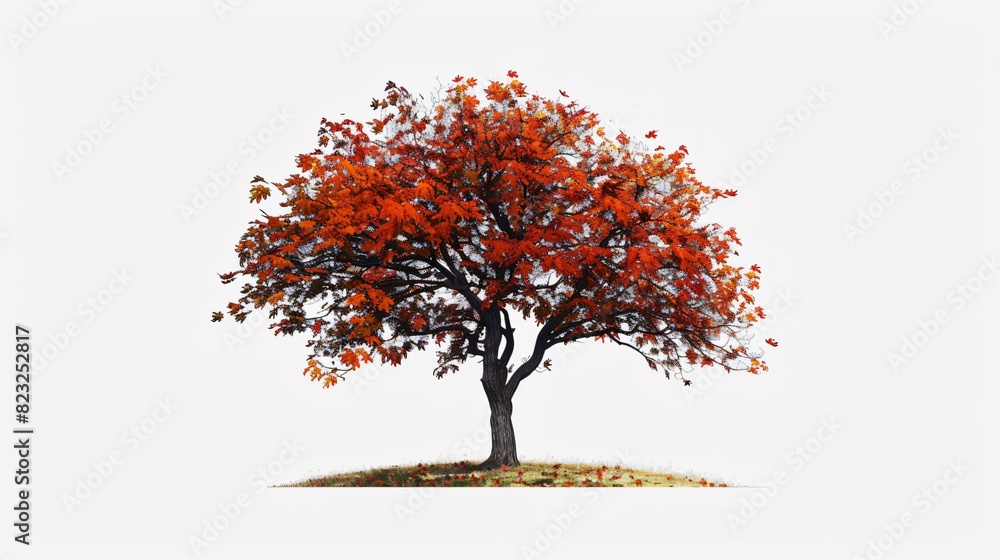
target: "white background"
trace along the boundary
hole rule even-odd
[[[555,0],[472,4],[403,0],[384,26],[372,15],[390,4],[246,1],[222,13],[212,1],[69,3],[45,17],[42,1],[3,3],[0,98],[0,257],[3,263],[2,361],[12,363],[15,323],[32,328],[37,371],[32,378],[32,542],[30,548],[13,542],[14,450],[4,451],[3,549],[10,558],[195,558],[191,537],[207,539],[200,558],[525,558],[529,546],[547,558],[862,558],[881,535],[885,558],[987,558],[997,554],[997,322],[1000,281],[980,260],[999,256],[997,175],[998,23],[996,2],[851,1],[822,3],[785,0],[641,3]],[[210,313],[237,299],[239,284],[221,285],[216,274],[237,268],[234,244],[258,211],[246,198],[254,174],[280,181],[294,171],[294,155],[313,150],[320,118],[370,120],[369,102],[390,78],[413,92],[428,92],[457,75],[500,80],[516,69],[531,91],[556,97],[560,88],[634,136],[654,128],[669,149],[685,143],[702,182],[729,188],[736,166],[751,170],[736,198],[713,205],[708,217],[741,232],[743,265],[764,268],[759,299],[772,315],[759,336],[779,339],[763,375],[696,373],[690,389],[649,370],[638,356],[593,342],[554,357],[554,371],[532,376],[514,397],[518,450],[523,459],[604,461],[673,469],[745,488],[627,490],[587,496],[582,490],[438,490],[421,502],[405,489],[259,489],[253,473],[270,465],[279,483],[370,466],[486,456],[487,405],[473,364],[441,381],[431,377],[432,356],[416,354],[399,368],[374,369],[329,391],[303,377],[305,338],[272,337],[264,325],[239,333],[234,322],[210,323]],[[204,528],[243,492],[250,504],[214,538]],[[888,354],[902,352],[905,337],[921,345],[910,359],[894,368]],[[66,174],[53,169],[82,143],[86,156]],[[114,127],[89,150],[85,135],[104,119]],[[907,512],[916,520],[895,538],[882,533]],[[934,484],[943,495],[927,508],[913,497]],[[12,373],[0,393],[14,425]],[[135,426],[152,431],[137,447],[121,437]],[[555,523],[575,502],[583,512],[564,530]],[[151,419],[159,399],[177,406],[161,423]],[[752,158],[771,137],[776,148],[756,170]],[[123,459],[106,478],[96,469],[116,451]],[[949,128],[955,137],[945,151],[926,150]],[[66,496],[87,495],[87,478],[100,483],[81,503],[67,508]],[[241,150],[249,135],[269,141],[257,153]],[[943,483],[950,460],[970,470]],[[888,204],[878,201],[896,180],[902,188]],[[821,443],[823,420],[842,426]],[[936,160],[917,176],[912,157]],[[966,300],[953,291],[960,284],[978,291]],[[282,109],[293,116],[287,126],[271,117]],[[125,112],[121,95],[143,98]],[[281,450],[292,443],[305,449],[295,457]],[[203,207],[185,217],[182,205]],[[810,460],[794,459],[804,445]],[[213,174],[229,183],[214,189]]]

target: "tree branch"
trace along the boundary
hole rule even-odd
[[[543,326],[536,337],[535,344],[531,356],[516,369],[504,387],[505,394],[507,398],[511,398],[516,391],[521,381],[530,376],[541,363],[545,353],[549,346],[547,341],[553,329],[561,323],[569,313],[568,309],[550,318]]]

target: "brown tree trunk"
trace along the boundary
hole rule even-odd
[[[499,306],[494,305],[483,311],[483,320],[485,335],[483,346],[484,351],[483,376],[481,380],[487,396],[491,413],[491,431],[492,447],[490,455],[478,468],[483,469],[495,469],[504,465],[511,466],[518,465],[512,419],[512,409],[511,398],[514,391],[507,391],[506,386],[509,361],[513,343],[513,329],[509,329],[509,319],[505,329],[501,319],[507,315]],[[506,340],[506,346],[502,354],[500,350],[502,340]]]
[[[491,412],[490,422],[491,426],[492,448],[489,457],[478,468],[483,469],[494,469],[503,466],[516,466],[520,464],[517,458],[515,439],[512,421],[512,406],[511,399],[503,396],[502,392],[492,391],[486,386],[486,392]]]

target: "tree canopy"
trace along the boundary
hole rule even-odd
[[[224,283],[246,276],[240,299],[229,304],[228,314],[242,322],[253,309],[268,308],[275,334],[308,333],[307,375],[329,387],[366,361],[398,365],[412,352],[433,345],[437,356],[436,376],[454,372],[471,356],[483,357],[491,385],[509,399],[520,382],[543,365],[548,348],[591,338],[622,345],[641,355],[650,368],[681,379],[692,366],[715,366],[754,373],[768,369],[742,332],[765,315],[750,293],[759,287],[758,265],[745,268],[729,263],[741,241],[734,230],[703,219],[710,204],[737,194],[703,185],[695,176],[686,147],[649,149],[644,142],[656,140],[656,130],[640,139],[602,127],[599,116],[561,91],[554,99],[530,93],[512,70],[505,79],[485,83],[459,76],[426,99],[392,83],[370,104],[377,115],[368,122],[322,120],[316,149],[297,157],[298,172],[282,182],[254,181],[250,198],[258,204],[279,192],[282,212],[253,221],[237,245],[240,269],[220,275]],[[540,327],[529,357],[516,369],[510,364],[514,347],[512,312],[533,320]]]

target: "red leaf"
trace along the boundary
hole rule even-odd
[[[772,339],[774,338],[769,338],[765,340],[766,343],[774,347],[776,347],[778,346],[778,342],[774,340]]]
[[[653,130],[650,131],[645,134],[645,138],[650,139],[655,139],[657,136],[657,131]]]

